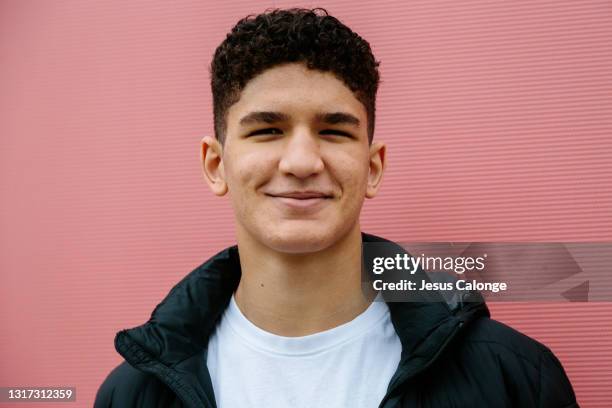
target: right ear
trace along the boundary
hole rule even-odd
[[[225,180],[224,170],[222,156],[223,148],[217,139],[206,135],[201,142],[201,159],[203,174],[205,180],[214,194],[218,196],[222,196],[226,194],[228,190],[227,184]]]

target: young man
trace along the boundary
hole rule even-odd
[[[202,163],[206,181],[216,196],[228,195],[235,211],[237,246],[225,249],[184,278],[155,310],[146,325],[117,333],[115,347],[126,360],[109,375],[98,392],[95,407],[417,407],[577,407],[573,391],[559,362],[546,347],[491,319],[482,300],[451,306],[443,302],[373,303],[374,295],[361,290],[362,242],[385,242],[382,238],[360,233],[359,216],[364,199],[376,196],[385,167],[385,144],[373,141],[376,92],[379,80],[378,65],[367,42],[322,10],[277,10],[241,20],[216,51],[211,69],[216,137],[202,140]]]

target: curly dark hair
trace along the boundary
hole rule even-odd
[[[350,88],[356,97],[366,108],[368,120],[368,137],[371,144],[374,132],[375,110],[375,102],[379,81],[378,65],[368,42],[322,8],[308,9],[276,9],[257,15],[250,15],[239,21],[216,50],[211,66],[211,80],[215,134],[218,140],[224,143],[226,128],[226,111],[239,100],[241,92],[250,80],[267,69],[283,63],[302,62],[310,69],[332,72]]]

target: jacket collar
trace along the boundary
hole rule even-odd
[[[115,344],[117,351],[135,368],[154,374],[174,390],[188,406],[215,406],[211,383],[204,359],[209,338],[217,322],[227,306],[240,280],[241,272],[237,247],[233,246],[222,251],[197,268],[175,285],[166,297],[154,310],[148,322],[143,325],[116,333]],[[388,303],[391,319],[402,345],[402,355],[399,367],[391,381],[389,388],[389,394],[404,381],[424,369],[433,362],[464,324],[481,315],[488,315],[488,311],[481,298],[472,299],[469,304],[460,304],[453,309],[440,297],[440,301]],[[391,242],[382,238],[362,233],[363,242]]]

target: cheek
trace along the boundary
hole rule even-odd
[[[264,205],[266,202],[263,196],[262,187],[269,183],[274,173],[274,166],[272,162],[270,154],[262,155],[262,151],[250,149],[233,150],[226,160],[225,170],[229,196],[238,221],[242,224],[250,224],[255,223],[265,217],[269,209]]]
[[[232,151],[225,159],[225,170],[226,180],[231,193],[232,189],[236,192],[257,187],[269,172],[269,167],[258,152],[247,151],[243,152],[237,151]]]
[[[254,188],[257,184],[256,178],[258,174],[257,170],[249,170],[250,163],[241,157],[239,161],[234,158],[226,158],[225,165],[225,178],[228,188],[228,194],[235,214],[239,222],[252,218],[255,211],[257,210],[247,203],[254,201],[251,198],[255,191]]]
[[[351,195],[351,199],[359,199],[364,197],[367,185],[368,178],[369,164],[363,155],[357,153],[352,155],[348,155],[337,156],[330,162],[332,167],[331,172],[339,183],[343,190],[344,194]]]

